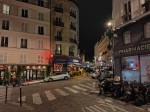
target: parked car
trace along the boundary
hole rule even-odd
[[[58,72],[56,73],[55,73],[52,75],[44,78],[44,79],[45,82],[50,81],[51,82],[55,80],[59,80],[63,79],[66,80],[70,78],[70,75],[66,72]]]

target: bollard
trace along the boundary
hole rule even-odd
[[[22,89],[20,85],[20,107],[22,107]]]
[[[7,103],[7,97],[8,85],[6,83],[6,90],[5,99],[5,103]]]

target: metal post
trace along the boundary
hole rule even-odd
[[[5,103],[7,103],[7,95],[8,91],[7,93],[8,89],[8,85],[6,83],[6,90],[5,99]]]
[[[22,105],[22,89],[20,85],[20,108]]]

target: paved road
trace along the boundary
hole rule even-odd
[[[0,87],[0,102],[4,102],[5,100],[6,91],[6,87],[5,86],[1,86],[3,87]],[[12,87],[9,87],[9,85],[7,91],[8,95],[7,93],[7,99],[10,100],[11,93],[12,91]]]
[[[146,112],[145,107],[136,107],[132,105],[128,105],[114,99],[102,96],[97,96],[96,92],[92,94],[91,91],[95,89],[93,89],[93,83],[97,80],[95,80],[88,78],[82,78],[80,79],[76,79],[57,81],[53,82],[43,83],[33,85],[25,86],[22,87],[22,95],[23,107],[27,109],[28,110],[32,110],[36,112]],[[20,88],[16,87],[12,89],[12,93],[10,99],[10,103],[16,106],[19,106],[19,100],[20,102],[19,95],[19,89]]]

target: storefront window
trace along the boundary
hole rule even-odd
[[[140,70],[138,69],[140,69],[139,65],[138,56],[132,56],[128,57],[123,57],[122,60],[122,79],[126,81],[129,81],[134,82],[132,81],[140,82]]]
[[[144,83],[150,83],[150,55],[143,55],[141,56],[140,57],[141,71],[141,82]]]

